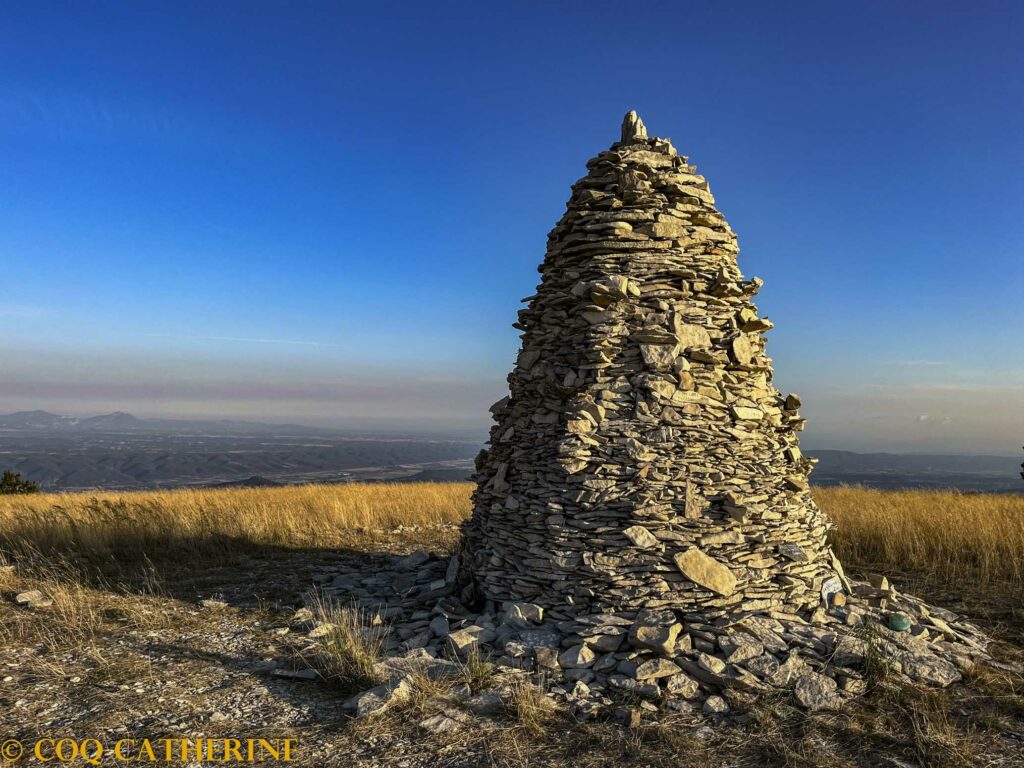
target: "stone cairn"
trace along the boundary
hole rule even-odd
[[[643,122],[632,112],[623,121],[622,140],[587,164],[591,172],[574,186],[567,212],[549,236],[540,287],[516,325],[525,332],[517,366],[509,378],[512,396],[495,405],[490,450],[481,456],[473,520],[466,532],[467,569],[483,595],[495,601],[531,601],[567,614],[642,608],[682,611],[691,621],[707,623],[736,612],[813,609],[842,588],[841,568],[825,542],[828,524],[812,500],[807,479],[812,462],[801,455],[796,434],[803,425],[796,395],[781,397],[771,384],[772,372],[762,333],[772,327],[751,302],[762,281],[741,279],[736,237],[716,208],[706,180],[664,139],[648,139]]]
[[[589,173],[575,184],[565,214],[550,234],[539,287],[515,325],[524,333],[516,367],[509,376],[510,395],[494,405],[490,445],[478,458],[473,518],[464,526],[461,562],[436,562],[407,609],[419,608],[419,625],[398,623],[394,651],[404,656],[463,658],[475,649],[507,668],[534,673],[578,712],[593,713],[612,706],[625,695],[648,706],[723,715],[741,699],[770,689],[792,687],[798,703],[810,708],[839,708],[846,697],[864,691],[867,657],[881,656],[899,674],[927,684],[948,685],[985,654],[986,639],[975,627],[894,589],[883,576],[853,584],[828,544],[829,522],[812,500],[807,477],[813,463],[798,446],[800,398],[776,391],[763,334],[773,326],[751,303],[763,281],[742,279],[736,236],[717,209],[707,182],[666,139],[648,138],[643,121],[632,111],[623,122],[621,139],[588,163]]]

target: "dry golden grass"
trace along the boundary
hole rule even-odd
[[[154,558],[190,550],[215,548],[219,551],[266,546],[292,548],[331,548],[345,532],[389,530],[399,526],[425,526],[462,522],[470,512],[471,484],[412,483],[382,484],[314,485],[259,489],[180,490],[159,492],[51,494],[0,497],[0,553],[17,554],[26,549],[97,557]],[[914,571],[953,582],[967,578],[976,583],[1024,588],[1024,496],[913,491],[891,492],[849,487],[815,489],[816,500],[838,525],[834,540],[841,558],[854,565],[887,566],[901,572]]]
[[[73,652],[75,657],[87,667],[83,675],[92,684],[101,684],[115,680],[119,683],[142,680],[151,676],[145,660],[128,661],[123,657],[109,654],[102,648],[104,636],[132,631],[151,633],[186,626],[187,620],[178,612],[171,609],[149,591],[132,593],[115,589],[101,580],[89,579],[71,563],[57,559],[37,562],[31,573],[0,573],[0,590],[8,595],[30,590],[39,590],[53,602],[47,609],[29,611],[7,605],[0,606],[0,646],[7,648],[22,646],[34,647],[39,655],[33,668],[37,679],[62,680],[70,678],[68,652]]]
[[[425,526],[460,522],[469,514],[469,484],[411,483],[405,484],[311,485],[276,488],[84,493],[0,496],[0,550],[15,554],[25,547],[44,552],[68,552],[91,556],[157,557],[192,549],[229,549],[261,546],[328,548],[337,544],[339,535],[344,531],[392,529],[400,525]]]
[[[838,524],[833,540],[840,558],[851,564],[888,566],[900,572],[914,571],[951,584],[968,579],[974,585],[1007,586],[1018,589],[1024,588],[1024,496],[1003,494],[966,494],[955,492],[909,491],[889,492],[854,487],[816,488],[814,494],[820,506]]]

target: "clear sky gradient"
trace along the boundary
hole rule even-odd
[[[141,415],[231,417],[331,425],[487,426],[486,406],[501,396],[518,341],[512,324],[521,298],[533,292],[546,239],[587,159],[614,142],[623,112],[637,108],[654,135],[669,136],[709,180],[720,207],[740,237],[742,269],[767,280],[758,305],[777,325],[768,338],[780,388],[804,396],[808,446],[874,450],[1015,453],[1024,437],[1024,8],[1019,2],[645,3],[42,2],[0,8],[0,265],[0,411],[36,408],[86,415],[120,408]]]

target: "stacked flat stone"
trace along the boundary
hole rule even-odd
[[[814,611],[809,618],[775,610],[733,617],[728,622],[679,622],[675,611],[644,608],[561,618],[537,604],[514,602],[477,611],[457,599],[458,556],[440,559],[420,550],[403,558],[375,555],[356,565],[327,567],[313,579],[320,584],[317,604],[326,597],[360,609],[368,635],[382,637],[384,656],[376,667],[384,682],[351,698],[345,705],[357,716],[372,714],[408,696],[416,674],[456,681],[464,676],[464,662],[474,656],[492,660],[497,672],[491,689],[474,695],[467,686],[452,688],[469,712],[492,713],[511,703],[517,683],[525,675],[580,717],[627,714],[629,723],[642,711],[690,713],[697,719],[743,716],[761,693],[790,691],[798,704],[809,709],[838,709],[864,690],[882,663],[900,678],[926,685],[949,686],[977,663],[997,665],[984,651],[989,641],[977,628],[954,614],[897,591],[882,575],[851,584],[850,594],[836,593],[828,612]],[[304,609],[295,615],[296,629],[307,629],[311,645],[301,653],[313,657],[322,645],[336,643],[331,623],[317,623],[312,613]],[[448,695],[436,703],[452,716]]]
[[[666,139],[648,138],[643,122],[631,111],[624,120],[621,140],[588,163],[589,173],[574,185],[566,212],[550,234],[539,287],[515,325],[524,332],[517,364],[509,377],[511,396],[496,404],[489,448],[479,456],[473,516],[464,533],[465,576],[486,600],[533,602],[568,618],[581,613],[652,608],[678,611],[682,620],[707,621],[735,613],[812,610],[842,587],[840,566],[825,542],[829,524],[810,496],[807,477],[813,463],[798,448],[800,398],[776,391],[763,335],[773,324],[759,315],[752,301],[763,281],[744,280],[737,264],[737,238],[717,209],[707,182]]]

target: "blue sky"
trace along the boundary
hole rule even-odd
[[[768,340],[780,388],[802,394],[809,423],[805,444],[835,448],[1014,453],[1024,439],[1024,7],[1017,3],[516,3],[518,4],[176,2],[7,3],[0,11],[0,256],[5,279],[0,294],[0,412],[35,407],[85,415],[118,408],[140,414],[253,418],[342,425],[486,426],[486,406],[501,395],[518,340],[512,327],[519,298],[532,294],[547,237],[587,159],[614,141],[623,112],[635,107],[654,135],[669,136],[709,180],[720,207],[740,237],[742,269],[766,280],[758,305],[777,325]]]

